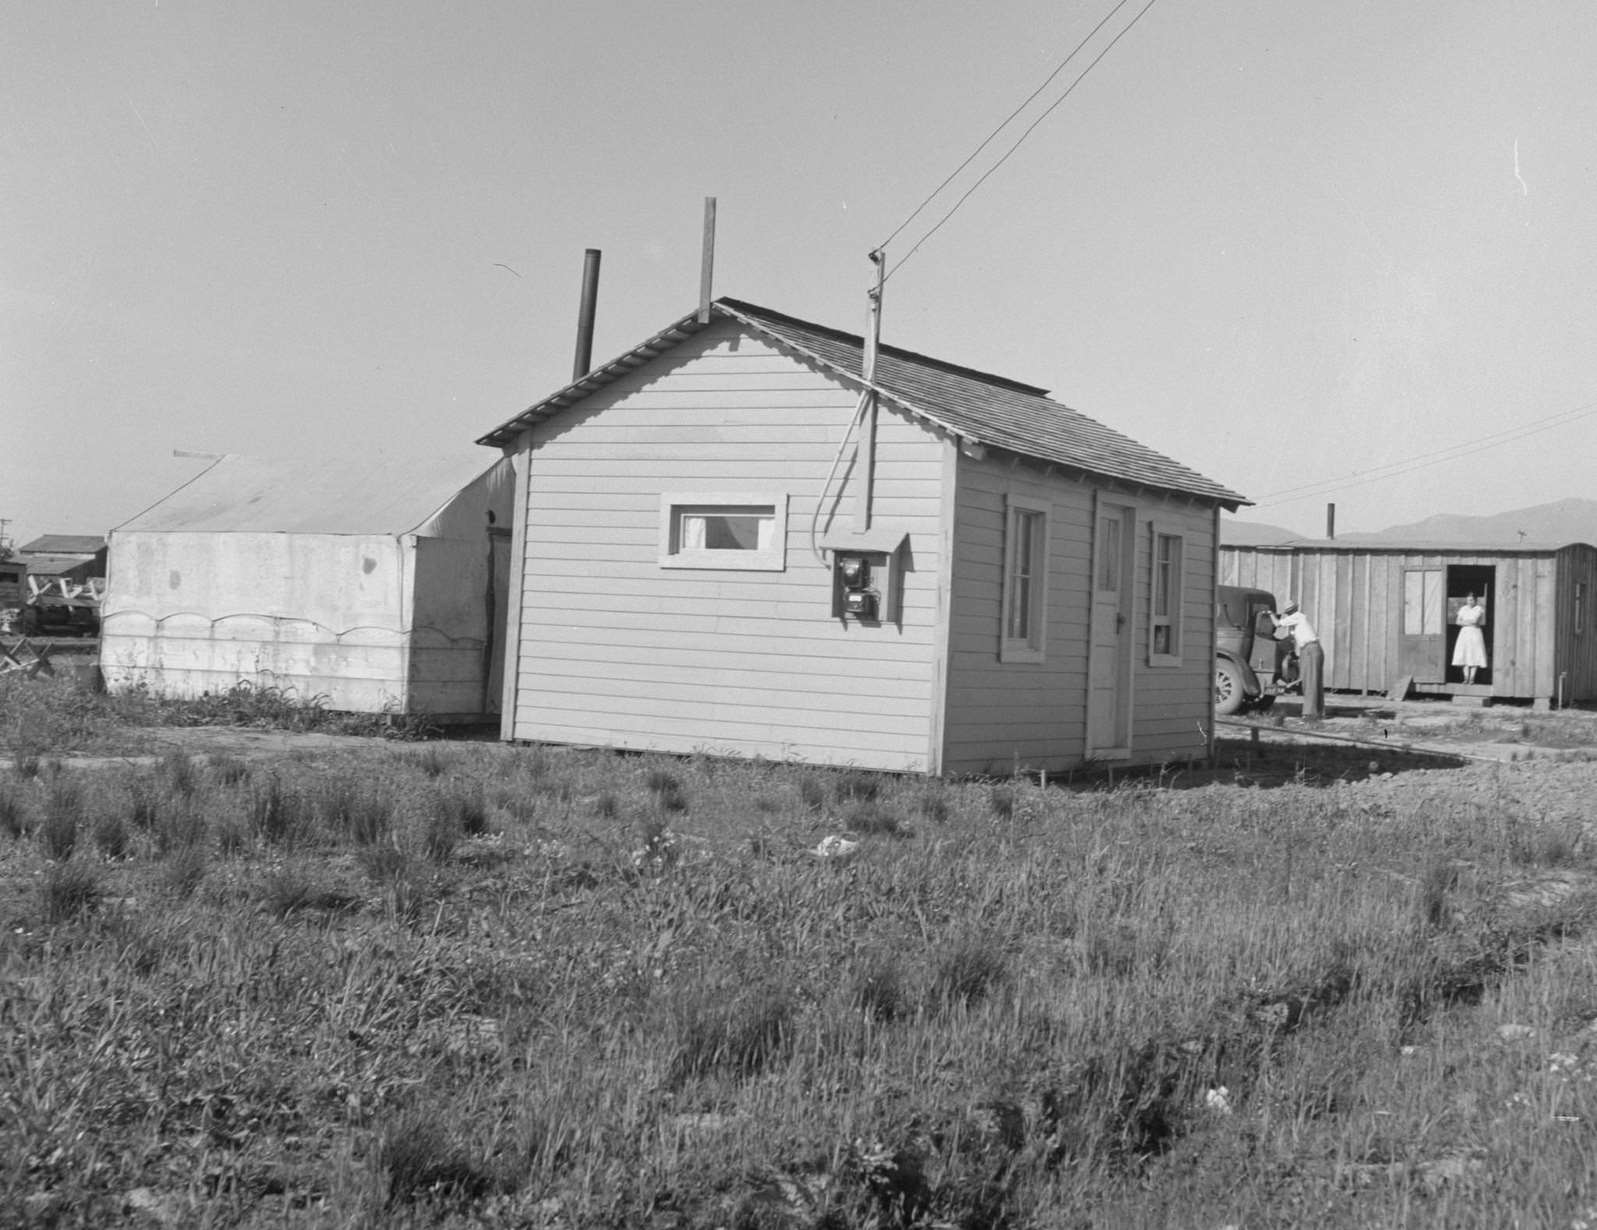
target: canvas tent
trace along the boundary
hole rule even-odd
[[[338,710],[430,715],[440,720],[468,720],[498,711],[513,478],[506,460],[484,468],[479,454],[462,458],[375,458],[299,461],[229,456],[113,531],[107,591],[102,607],[101,671],[112,691],[143,685],[164,695],[186,696],[225,690],[241,682],[279,688]]]

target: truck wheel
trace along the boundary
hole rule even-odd
[[[1218,714],[1227,716],[1236,714],[1243,709],[1247,701],[1243,676],[1235,664],[1224,658],[1216,661],[1215,688],[1215,707]]]

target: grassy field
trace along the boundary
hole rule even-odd
[[[448,743],[378,744],[354,753],[257,761],[181,756],[87,772],[56,762],[36,720],[60,702],[11,691],[0,711],[16,759],[0,790],[0,1225],[835,1227],[1597,1226],[1597,969],[1581,934],[1595,917],[1585,833],[1522,806],[1496,766],[1426,774],[1426,792],[1346,785],[1298,751],[1290,772],[1210,780],[1176,774],[1071,790],[1015,780],[950,784],[799,767]],[[94,700],[50,737],[80,747],[115,745],[121,716]]]

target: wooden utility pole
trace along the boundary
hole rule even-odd
[[[886,255],[884,249],[877,249],[868,254],[875,268],[875,281],[868,293],[869,312],[862,359],[862,377],[867,387],[865,393],[866,402],[860,427],[860,440],[857,455],[860,470],[854,525],[855,533],[866,533],[871,527],[872,494],[878,406],[874,385],[880,337],[882,305],[886,266]]]

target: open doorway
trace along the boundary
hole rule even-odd
[[[1476,670],[1474,683],[1478,687],[1489,687],[1492,682],[1491,662],[1495,661],[1493,603],[1496,586],[1496,567],[1492,565],[1453,565],[1446,568],[1446,680],[1450,683],[1463,685],[1465,677],[1464,666],[1454,664],[1460,631],[1459,612],[1472,596],[1485,613],[1481,628],[1486,650],[1486,664]]]

